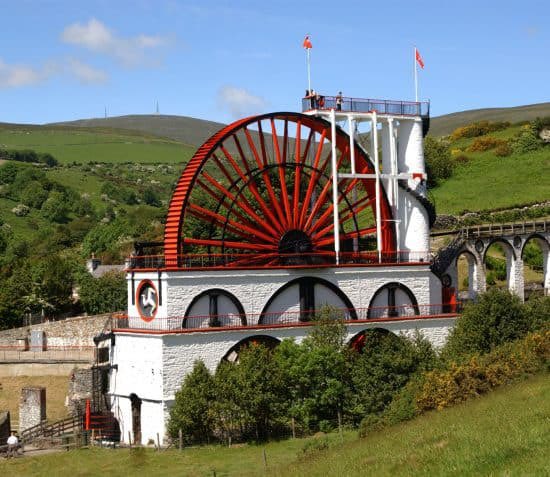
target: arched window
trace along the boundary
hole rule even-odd
[[[385,285],[377,290],[372,299],[369,306],[367,318],[371,319],[388,317],[409,316],[419,315],[419,308],[416,298],[411,290],[403,284],[397,282],[393,282]]]
[[[261,344],[269,349],[273,349],[280,344],[280,340],[274,337],[267,335],[255,335],[243,339],[229,349],[222,359],[226,361],[233,362],[239,362],[239,354],[245,347]]]
[[[345,319],[357,319],[357,315],[352,303],[345,293],[332,283],[324,279],[316,277],[300,277],[285,284],[274,293],[268,301],[263,310],[259,320],[259,324],[277,324],[301,321],[306,322],[313,319],[315,312],[325,305],[329,305],[341,310]]]
[[[201,328],[212,327],[235,326],[246,326],[247,322],[245,312],[243,306],[235,296],[226,290],[220,289],[209,289],[195,296],[187,308],[182,324],[182,328]]]

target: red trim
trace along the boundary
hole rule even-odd
[[[154,284],[151,280],[146,279],[142,280],[138,286],[136,293],[136,307],[141,319],[146,322],[151,322],[155,317],[157,313],[158,309],[158,291]],[[154,289],[155,293],[155,300],[156,306],[153,315],[150,317],[144,316],[141,311],[140,300],[140,294],[142,290],[146,285],[150,286]]]
[[[147,334],[159,335],[170,334],[185,334],[209,332],[225,332],[232,331],[255,330],[286,328],[295,328],[312,326],[316,323],[310,322],[297,322],[290,324],[280,324],[254,325],[227,327],[215,327],[188,329],[168,330],[155,330],[132,328],[113,328],[112,331],[116,333]],[[380,319],[348,320],[344,323],[347,325],[374,323],[381,324],[391,322],[438,319],[455,319],[460,315],[457,313],[450,313],[446,314],[441,314],[424,316],[418,315],[403,317],[388,318]]]

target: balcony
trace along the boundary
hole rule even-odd
[[[134,255],[129,257],[126,262],[126,270],[190,270],[237,269],[292,268],[312,268],[374,266],[410,265],[428,265],[432,259],[431,253],[426,251],[399,251],[378,253],[377,251],[349,252],[339,252],[338,257],[338,266],[335,252],[329,251],[296,254],[269,253],[229,254],[183,254],[176,260],[166,259],[164,255]]]
[[[319,312],[314,310],[306,311],[287,311],[239,315],[235,314],[206,315],[196,316],[179,316],[156,318],[150,321],[144,321],[139,317],[124,315],[112,315],[112,331],[125,332],[163,334],[170,333],[207,332],[233,330],[309,326],[314,324],[314,318]],[[345,309],[335,309],[335,315],[340,317],[348,324],[426,319],[449,318],[456,317],[459,311],[460,304],[443,304],[411,305]]]
[[[339,105],[337,101],[337,96],[326,96],[318,94],[313,97],[304,97],[302,100],[302,112],[317,111],[329,111],[333,109],[338,112],[349,113],[353,112],[364,113],[369,113],[375,111],[379,114],[384,114],[400,116],[418,116],[424,118],[428,118],[430,113],[430,102],[417,102],[390,100],[370,99],[347,97],[342,97],[342,101]]]

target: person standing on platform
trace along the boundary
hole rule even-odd
[[[336,97],[336,109],[339,111],[341,111],[343,102],[342,92],[340,91]]]

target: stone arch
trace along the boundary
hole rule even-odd
[[[286,322],[309,321],[313,318],[315,311],[325,304],[333,305],[337,308],[346,310],[345,319],[357,320],[357,313],[351,301],[343,291],[330,281],[317,277],[306,276],[297,278],[288,282],[277,290],[269,299],[263,309],[258,324],[281,324]]]
[[[486,277],[487,275],[487,266],[486,264],[488,251],[492,245],[497,244],[502,245],[506,258],[506,279],[507,289],[511,292],[517,294],[522,300],[524,295],[523,262],[514,249],[513,244],[501,237],[495,237],[487,243],[483,253],[483,261]]]
[[[384,285],[377,290],[373,296],[370,302],[367,315],[368,319],[391,317],[420,315],[419,308],[417,300],[413,292],[406,286],[398,282],[392,282]]]
[[[542,269],[543,279],[542,281],[543,293],[548,296],[550,289],[550,275],[549,271],[550,255],[550,243],[546,237],[538,233],[533,233],[526,237],[521,246],[520,256],[523,261],[525,249],[528,243],[534,241],[538,245],[541,250],[542,254]]]
[[[457,255],[455,260],[457,289],[460,290],[461,285],[460,281],[459,264],[460,257],[465,257],[468,268],[468,300],[474,300],[478,295],[478,294],[484,291],[486,286],[485,281],[485,276],[483,264],[483,259],[478,255],[467,249],[462,249]]]
[[[368,337],[377,334],[381,336],[387,336],[392,335],[399,340],[400,336],[385,328],[377,327],[375,328],[367,328],[355,334],[348,342],[348,346],[352,349],[358,352],[362,352],[366,345],[368,347]]]
[[[239,354],[242,349],[252,344],[262,344],[268,348],[273,349],[280,344],[281,341],[279,339],[269,335],[255,335],[244,338],[230,348],[224,356],[223,355],[222,361],[237,362],[239,361]]]
[[[226,290],[218,288],[202,291],[199,295],[195,296],[187,308],[182,323],[182,328],[199,328],[212,327],[235,326],[246,326],[247,322],[244,308],[238,299],[231,293]]]

